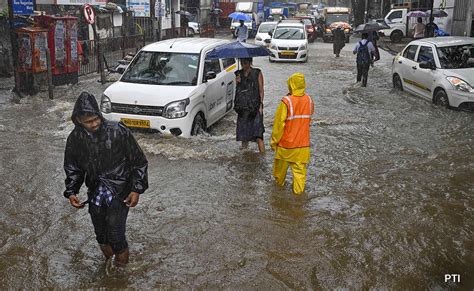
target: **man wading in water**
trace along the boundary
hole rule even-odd
[[[136,207],[140,196],[148,187],[147,168],[148,163],[144,154],[128,128],[121,123],[108,121],[102,115],[94,96],[86,92],[82,92],[75,104],[72,117],[75,127],[68,137],[65,150],[64,167],[66,175],[64,196],[69,199],[72,206],[76,208],[82,208],[89,202],[89,212],[93,223],[97,241],[107,260],[115,254],[115,262],[119,265],[127,264],[129,259],[128,244],[125,235],[127,215],[130,207]],[[77,195],[85,179],[88,190],[88,200],[81,203]]]

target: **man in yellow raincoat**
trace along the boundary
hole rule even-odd
[[[311,117],[314,112],[314,103],[310,96],[306,95],[305,90],[305,79],[303,74],[299,73],[294,73],[288,80],[289,94],[281,99],[282,101],[276,111],[271,141],[271,147],[275,152],[273,175],[278,185],[283,186],[285,182],[288,167],[291,167],[293,174],[293,192],[300,195],[304,190],[306,179],[306,166],[309,160],[310,154],[310,129]]]

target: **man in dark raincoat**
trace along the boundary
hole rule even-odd
[[[119,265],[127,264],[129,255],[128,244],[125,236],[126,222],[129,208],[137,205],[140,195],[148,188],[147,167],[148,163],[144,154],[128,128],[123,124],[106,120],[102,115],[94,96],[86,92],[82,92],[75,104],[72,117],[75,127],[68,137],[65,150],[64,167],[66,175],[64,196],[69,199],[72,206],[76,208],[82,208],[88,203],[89,209],[97,240],[107,260],[115,254],[115,262]],[[81,203],[77,195],[85,179],[88,190],[88,200]]]
[[[333,30],[333,53],[338,57],[340,56],[340,52],[345,45],[345,34],[343,29],[339,26],[334,29]]]

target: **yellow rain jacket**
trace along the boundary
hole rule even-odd
[[[279,146],[279,144],[285,132],[285,125],[288,120],[288,110],[294,110],[294,108],[289,108],[287,100],[289,98],[284,97],[277,109],[275,116],[271,141],[271,147],[275,152],[273,174],[278,185],[284,185],[287,170],[289,166],[292,168],[294,178],[293,185],[293,190],[296,194],[303,192],[306,179],[306,164],[308,163],[310,155],[310,147],[308,146],[293,148],[286,148]],[[314,113],[314,104],[309,96],[305,95],[305,82],[304,75],[300,73],[294,73],[288,80],[288,86],[291,99],[292,98],[309,98],[307,106],[310,106],[310,114]],[[308,128],[303,130],[309,134],[309,123],[306,123]]]

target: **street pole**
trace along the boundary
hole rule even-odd
[[[365,4],[364,19],[364,24],[367,23],[368,11],[368,0],[365,0]]]
[[[13,4],[13,0],[8,0],[9,21],[10,29],[11,52],[14,74],[15,86],[13,90],[20,98],[22,97],[20,91],[20,77],[17,69],[18,65],[18,51],[17,36],[14,30],[14,17]]]
[[[161,41],[162,39],[162,12],[163,14],[162,8],[162,4],[161,0],[157,0],[159,4],[159,7],[158,12],[159,10],[158,19],[158,40]]]

